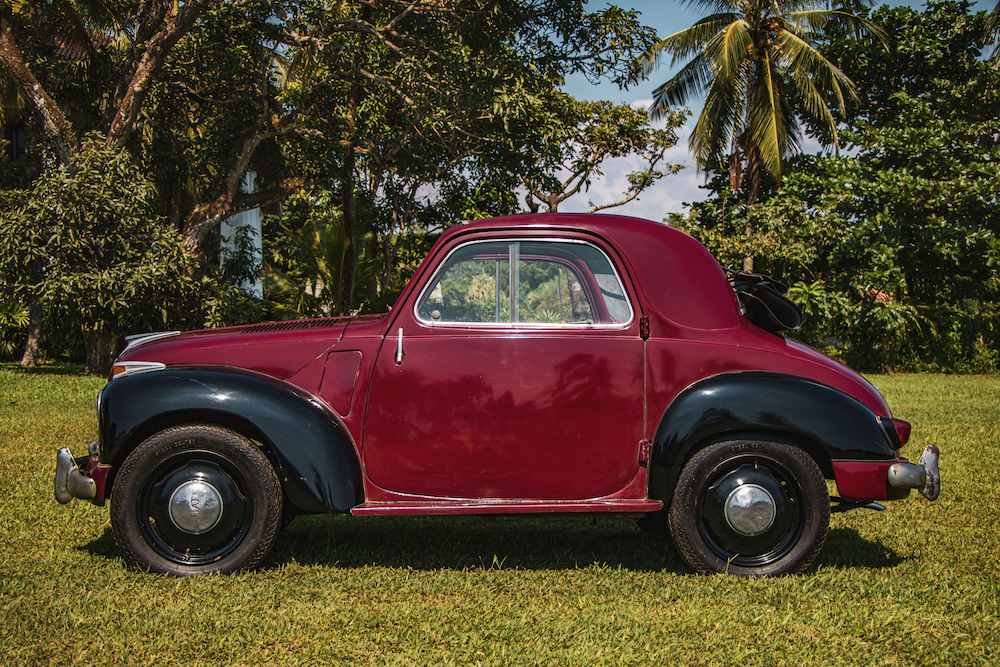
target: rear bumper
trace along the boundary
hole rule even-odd
[[[88,456],[74,458],[68,448],[62,448],[57,452],[54,482],[54,497],[59,503],[66,504],[75,498],[89,500],[96,505],[104,506],[106,497],[106,483],[111,467],[100,464],[92,442]]]
[[[941,479],[938,466],[939,450],[935,445],[928,445],[925,449],[917,463],[912,463],[904,458],[888,461],[834,461],[833,465],[838,491],[843,498],[855,500],[894,500],[907,497],[911,489],[917,489],[927,500],[934,500],[939,496],[941,488]]]

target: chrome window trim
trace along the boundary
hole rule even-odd
[[[636,319],[632,298],[613,260],[604,249],[587,240],[555,237],[513,237],[502,238],[478,239],[457,245],[449,251],[430,278],[425,284],[414,303],[412,313],[415,320],[425,326],[435,328],[469,328],[496,331],[530,331],[571,330],[586,331],[590,330],[613,331],[628,329]],[[537,243],[543,242],[581,245],[589,247],[597,251],[604,257],[623,292],[624,298],[629,310],[629,318],[626,322],[604,323],[535,323],[513,322],[470,322],[436,321],[423,318],[419,313],[420,305],[436,285],[442,272],[456,252],[476,244],[499,243],[513,244],[522,242]],[[513,259],[519,262],[520,256],[518,251]],[[514,264],[512,260],[510,270],[514,271]],[[602,289],[602,298],[606,298]]]

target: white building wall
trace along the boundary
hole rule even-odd
[[[259,208],[249,210],[238,213],[224,220],[220,226],[220,232],[222,239],[220,258],[223,263],[228,254],[233,252],[235,245],[234,241],[240,228],[248,228],[252,231],[250,235],[253,246],[253,261],[255,265],[260,266],[262,259],[262,244],[261,214]],[[259,276],[251,282],[245,281],[238,287],[257,298],[262,298],[263,294],[262,283]],[[242,186],[244,192],[248,194],[255,192],[256,172],[249,171],[245,174]]]

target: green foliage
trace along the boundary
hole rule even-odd
[[[597,207],[591,202],[593,210],[611,208],[634,200],[658,180],[679,171],[683,166],[665,163],[666,152],[677,143],[676,131],[687,118],[687,111],[663,113],[663,126],[654,128],[650,123],[647,110],[601,101],[580,101],[554,90],[535,99],[524,131],[511,136],[505,149],[514,153],[524,162],[519,174],[521,187],[527,191],[526,200],[529,210],[536,212],[544,205],[549,212],[556,212],[559,204],[579,192],[588,190],[593,178],[602,174],[603,163],[609,159],[631,156],[638,158],[642,168],[627,175],[629,189],[621,194],[620,200]]]
[[[689,3],[711,13],[691,27],[669,36],[654,44],[642,59],[647,72],[653,70],[662,54],[672,54],[672,64],[688,61],[674,77],[654,90],[653,117],[663,114],[672,104],[683,104],[704,93],[707,99],[690,138],[690,146],[700,166],[716,173],[728,172],[733,189],[740,190],[745,175],[750,201],[754,200],[764,174],[780,181],[786,159],[798,150],[800,139],[799,117],[806,117],[822,128],[832,144],[837,145],[837,127],[830,106],[844,112],[846,99],[858,101],[854,85],[844,73],[820,53],[816,46],[826,41],[830,30],[842,27],[858,33],[872,32],[881,37],[879,28],[844,9],[829,10],[819,1],[747,0],[693,0]]]
[[[164,324],[185,311],[194,290],[178,235],[158,222],[151,212],[152,188],[124,154],[109,151],[93,140],[81,150],[73,164],[58,166],[36,180],[22,207],[0,213],[3,232],[0,242],[0,270],[15,294],[25,299],[41,299],[89,329],[113,337],[158,320]]]
[[[0,358],[9,358],[23,342],[29,319],[28,309],[15,298],[0,296]]]
[[[262,312],[260,304],[228,282],[192,275],[190,260],[179,234],[162,223],[153,212],[154,189],[126,154],[109,150],[98,140],[88,141],[71,164],[57,166],[36,179],[31,190],[20,194],[21,206],[0,211],[0,270],[7,296],[23,303],[36,299],[45,304],[50,325],[45,329],[55,352],[81,343],[75,332],[82,331],[113,339],[128,333],[175,328],[191,329],[258,319]]]
[[[283,216],[268,225],[271,235],[266,245],[268,258],[264,283],[265,297],[272,312],[279,319],[328,316],[338,313],[344,250],[343,220],[339,212],[330,206],[330,193],[318,192],[311,196],[301,193],[288,199]]]
[[[1000,370],[996,362],[1000,345],[1000,319],[995,305],[1000,299],[1000,148],[1000,71],[979,58],[988,36],[984,14],[968,15],[968,3],[931,3],[923,13],[906,7],[882,8],[871,17],[889,34],[889,53],[876,45],[839,39],[830,47],[866,100],[856,116],[847,118],[842,136],[852,144],[856,156],[803,156],[794,163],[795,170],[752,211],[740,207],[717,181],[718,198],[695,205],[689,219],[677,221],[704,241],[727,264],[747,253],[756,257],[756,269],[790,283],[803,283],[791,293],[813,319],[798,336],[812,343],[833,344],[845,360],[866,369],[895,368],[990,372]],[[747,224],[755,229],[752,240],[745,237]]]

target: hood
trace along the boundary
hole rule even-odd
[[[153,362],[171,366],[226,366],[252,370],[281,379],[289,378],[311,361],[334,346],[340,339],[346,326],[357,318],[339,317],[265,323],[188,332],[162,332],[131,337],[128,345],[116,362]]]

